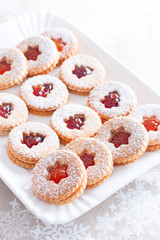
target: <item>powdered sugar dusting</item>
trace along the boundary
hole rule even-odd
[[[33,161],[31,162],[36,162],[41,158],[47,154],[56,151],[59,147],[59,140],[57,135],[51,128],[44,124],[36,122],[27,122],[13,129],[10,133],[8,137],[8,144],[11,149],[15,152],[20,160],[22,160],[21,157],[26,157],[26,163],[28,158],[28,162]],[[37,134],[37,133],[45,137],[42,143],[39,143],[31,148],[27,148],[26,144],[22,144],[23,137],[23,133],[29,135],[30,133]]]
[[[61,67],[60,72],[60,79],[70,88],[74,90],[79,89],[77,90],[89,91],[98,85],[104,82],[105,76],[105,71],[103,66],[98,60],[91,56],[85,55],[79,55],[71,57],[64,62]],[[80,65],[85,66],[90,68],[94,70],[93,71],[92,74],[86,76],[79,79],[76,75],[71,72],[75,69],[75,65],[82,66]]]
[[[113,158],[113,162],[117,163],[117,160],[123,159],[127,158],[127,161],[131,160],[134,155],[134,158],[138,157],[141,152],[145,151],[146,148],[148,143],[148,137],[147,132],[143,125],[139,122],[129,117],[118,117],[120,118],[115,118],[106,122],[101,128],[95,137],[96,138],[104,142],[110,149],[112,153]],[[121,145],[117,148],[115,147],[113,143],[109,142],[110,138],[112,137],[111,132],[120,128],[123,127],[126,133],[127,132],[131,134],[131,135],[128,140],[128,144],[125,144]]]
[[[33,190],[42,196],[48,197],[50,200],[55,201],[53,200],[58,200],[58,201],[67,197],[77,190],[84,176],[85,170],[83,164],[76,155],[70,152],[66,151],[57,151],[52,154],[48,155],[42,159],[38,162],[33,170],[32,181]],[[48,181],[49,175],[47,169],[55,164],[57,162],[61,163],[59,164],[64,164],[68,165],[67,171],[68,177],[66,178],[61,179],[61,181],[57,184],[53,181]]]
[[[35,36],[37,37],[33,37],[26,39],[20,43],[19,44],[17,47],[18,48],[24,53],[28,50],[28,46],[33,47],[34,47],[38,46],[39,50],[41,53],[37,58],[37,60],[33,61],[34,60],[29,60],[29,74],[31,73],[33,69],[42,69],[44,72],[44,68],[46,65],[47,69],[55,60],[55,66],[58,61],[59,57],[59,54],[55,45],[53,41],[52,41],[48,38],[44,36]]]
[[[16,96],[11,94],[1,93],[0,94],[0,105],[2,105],[4,103],[8,103],[12,104],[12,108],[11,113],[12,114],[8,115],[8,118],[4,118],[0,116],[0,129],[3,130],[8,129],[8,130],[26,121],[28,117],[28,112],[27,108],[25,104],[21,99]]]
[[[95,156],[94,159],[94,161],[95,165],[87,167],[87,185],[91,185],[94,184],[99,181],[104,177],[111,174],[113,168],[113,164],[111,152],[109,148],[102,142],[97,139],[93,138],[87,138],[89,137],[85,138],[81,138],[73,141],[66,145],[65,149],[76,153],[79,157],[80,156],[84,153],[82,152],[87,152],[87,153]]]
[[[143,118],[145,117],[150,118],[154,116],[159,122],[160,120],[160,105],[152,104],[146,104],[148,105],[143,105],[139,107],[134,111],[130,114],[130,117],[132,117],[136,119],[142,123],[143,123],[144,119]],[[149,131],[148,133],[149,141],[148,145],[152,145],[160,143],[160,124],[157,129],[157,131]]]
[[[113,118],[115,117],[124,116],[128,114],[133,110],[135,109],[137,102],[137,100],[135,94],[131,88],[124,84],[119,82],[113,81],[115,82],[110,82],[100,85],[92,90],[88,98],[88,102],[91,108],[93,108],[102,118],[107,119]],[[106,108],[104,104],[101,102],[108,93],[113,91],[117,91],[120,96],[120,99],[119,106],[110,108]]]
[[[51,126],[57,133],[59,135],[63,138],[70,140],[68,141],[78,138],[83,137],[87,137],[94,136],[96,132],[100,129],[101,125],[101,121],[99,117],[96,112],[95,112],[91,109],[87,107],[82,105],[72,104],[68,104],[56,110],[53,114],[51,118]],[[66,124],[64,120],[68,120],[69,118],[74,116],[75,115],[84,115],[85,119],[84,123],[83,124],[80,129],[80,130],[75,129],[71,129],[67,128]]]
[[[4,88],[8,86],[9,85],[14,85],[20,81],[22,81],[25,76],[27,75],[28,71],[28,64],[26,59],[22,52],[18,49],[14,48],[3,48],[5,49],[0,49],[0,62],[4,59],[9,63],[11,63],[11,69],[10,71],[6,71],[4,74],[0,75],[0,88],[1,86]]]
[[[47,31],[43,33],[43,35],[49,37],[51,39],[62,39],[62,43],[63,41],[65,44],[61,52],[60,53],[60,57],[64,59],[69,57],[77,53],[78,49],[78,42],[76,36],[70,30],[63,28],[54,28],[52,29]]]
[[[58,78],[47,75],[42,75],[34,77],[33,77],[27,80],[22,86],[20,92],[21,97],[26,103],[29,107],[44,110],[52,110],[56,109],[66,103],[67,103],[69,95],[68,92],[67,88]],[[53,84],[53,90],[46,96],[48,97],[35,96],[33,93],[33,86],[42,85],[44,84]]]

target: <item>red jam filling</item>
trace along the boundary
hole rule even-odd
[[[11,114],[12,108],[12,104],[4,103],[0,106],[0,116],[7,119],[10,114]]]
[[[53,91],[53,84],[45,84],[41,85],[33,86],[33,94],[36,96],[47,97],[47,96],[51,91],[52,89]]]
[[[28,49],[24,54],[28,61],[29,60],[33,60],[33,61],[37,60],[37,58],[41,53],[39,50],[38,46],[34,47],[28,46]]]
[[[52,39],[52,42],[53,40],[56,46],[58,51],[61,52],[63,48],[66,44],[67,43],[63,42],[61,38],[57,38],[59,39]]]
[[[59,163],[57,164],[55,165],[57,166],[50,167],[48,171],[49,171],[50,175],[49,181],[53,181],[57,184],[59,183],[61,179],[69,177],[68,176],[68,175],[66,171],[67,171],[68,166],[66,165],[60,165]]]
[[[96,156],[92,155],[91,155],[87,153],[83,153],[80,157],[80,158],[83,162],[84,165],[86,169],[90,166],[91,166],[95,165],[94,158]]]
[[[68,128],[71,129],[76,129],[80,130],[80,129],[83,124],[83,123],[85,120],[84,116],[80,116],[76,115],[74,117],[70,117],[69,120],[65,121]]]
[[[122,130],[117,131],[114,133],[112,133],[112,140],[111,138],[110,142],[113,143],[116,148],[117,148],[123,144],[128,144],[128,139],[131,135],[131,134],[124,131],[124,129],[120,129]]]
[[[88,75],[92,74],[93,70],[93,69],[87,66],[86,67],[82,65],[81,66],[75,65],[75,69],[71,72],[76,75],[79,79],[87,75]]]
[[[117,91],[112,91],[114,92],[108,92],[110,93],[106,96],[105,96],[103,101],[102,102],[105,106],[107,108],[117,107],[119,105],[120,97]]]
[[[157,131],[158,127],[160,124],[160,122],[158,122],[154,119],[145,119],[143,123],[144,127],[146,128],[147,132],[152,131]]]
[[[34,145],[38,145],[38,143],[42,143],[44,139],[44,137],[38,134],[34,135],[36,134],[29,134],[31,135],[26,136],[28,135],[23,135],[23,139],[22,144],[26,144],[28,148],[32,148]]]
[[[10,71],[11,69],[11,64],[9,63],[6,62],[8,61],[2,60],[0,63],[0,75],[4,74],[6,71]]]

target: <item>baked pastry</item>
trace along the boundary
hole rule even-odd
[[[24,101],[28,107],[29,111],[32,113],[39,115],[50,115],[54,112],[53,111],[62,106],[66,104],[67,104],[69,98],[69,94],[67,89],[65,85],[57,78],[52,76],[46,75],[39,75],[41,76],[36,76],[29,79],[22,85],[20,92],[20,96]]]
[[[32,180],[32,184],[33,190],[36,193],[38,197],[50,203],[58,204],[65,204],[69,203],[79,197],[83,192],[86,186],[87,178],[87,174],[84,166],[82,162],[77,155],[71,152],[61,150],[53,153],[46,156],[38,162],[33,170]]]
[[[28,67],[29,69],[28,63],[26,59],[21,51],[15,48],[3,48],[5,49],[0,49],[0,90],[12,87],[21,83],[28,73]]]
[[[11,160],[16,164],[25,168],[33,168],[38,161],[46,155],[55,151],[58,150],[59,146],[59,140],[57,134],[48,126],[44,124],[36,122],[28,122],[16,127],[11,131],[8,137],[7,150],[8,155]]]
[[[59,63],[57,64],[60,64],[66,59],[72,56],[72,55],[76,55],[78,51],[78,41],[74,33],[69,30],[68,29],[55,27],[50,30],[47,31],[43,33],[43,35],[50,38],[56,45],[57,49],[59,52]]]
[[[75,153],[79,156],[83,163],[87,171],[87,184],[86,188],[91,188],[97,186],[103,182],[108,177],[109,177],[113,169],[113,165],[112,156],[110,149],[101,141],[97,139],[93,138],[87,138],[80,138],[73,141],[66,145],[65,150],[67,150],[71,151]]]
[[[160,110],[160,105],[152,104],[146,104],[148,105],[143,105],[134,110],[130,115],[132,117],[141,122],[145,127],[148,133],[148,146],[146,150],[149,151],[154,151],[160,149]]]
[[[65,144],[71,141],[81,137],[90,137],[95,135],[100,128],[101,126],[101,121],[99,117],[96,112],[95,112],[91,109],[85,106],[74,104],[70,104],[62,107],[56,110],[53,114],[50,122],[51,126],[58,135],[59,136],[62,143]]]
[[[100,85],[92,90],[89,95],[88,99],[88,103],[89,107],[96,111],[101,118],[103,122],[109,119],[116,118],[114,117],[124,116],[128,115],[131,111],[135,109],[137,102],[137,100],[135,94],[131,88],[125,84],[124,84],[120,82],[112,81],[114,82],[110,82]]]
[[[12,129],[16,126],[23,123],[27,121],[28,117],[28,111],[26,106],[24,102],[19,98],[12,94],[0,93],[0,135],[8,135],[11,130]]]
[[[103,83],[105,79],[105,71],[103,66],[98,60],[91,56],[85,55],[79,55],[71,57],[70,58],[64,61],[60,68],[60,79],[65,83],[69,90],[73,92],[78,94],[87,95],[92,89],[98,85]]]
[[[29,69],[28,76],[32,76],[40,74],[46,74],[52,70],[56,65],[58,62],[59,58],[59,54],[57,49],[56,46],[53,41],[52,41],[48,38],[44,36],[35,36],[37,37],[33,37],[25,39],[25,40],[18,44],[17,48],[19,49],[23,52],[29,63]]]
[[[146,149],[148,144],[148,136],[147,132],[145,128],[141,123],[134,119],[129,117],[118,117],[105,122],[104,124],[96,135],[95,138],[96,138],[104,142],[110,149],[111,150],[113,159],[114,165],[125,165],[133,162],[142,156]]]

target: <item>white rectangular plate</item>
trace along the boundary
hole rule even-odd
[[[33,193],[31,185],[31,170],[27,170],[17,166],[10,161],[6,153],[7,137],[0,137],[0,175],[2,179],[13,192],[24,204],[32,213],[42,220],[51,224],[62,224],[70,221],[80,216],[99,204],[122,187],[130,182],[149,169],[160,163],[160,156],[159,151],[144,154],[141,158],[134,163],[123,167],[115,167],[111,176],[101,185],[93,189],[86,190],[82,196],[72,203],[62,206],[56,206],[45,202],[41,200]],[[139,79],[125,67],[86,36],[79,31],[71,24],[62,17],[53,12],[40,11],[31,13],[12,21],[10,21],[0,25],[0,30],[1,34],[0,41],[0,48],[7,47],[14,47],[22,40],[28,37],[40,34],[42,32],[55,26],[59,26],[69,28],[75,33],[78,38],[80,46],[80,53],[90,54],[100,60],[106,69],[106,80],[114,80],[123,82],[129,85],[135,92],[137,96],[139,105],[147,103],[154,103],[159,104],[160,100],[160,96]],[[70,94],[70,103],[78,103],[87,105],[87,97]],[[49,125],[49,117],[39,117],[29,114],[29,121],[38,121],[43,122]],[[3,91],[9,93],[19,95],[19,86]],[[59,69],[57,68],[50,73],[51,75],[58,76]]]

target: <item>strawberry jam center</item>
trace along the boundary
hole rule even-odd
[[[63,42],[61,38],[57,38],[59,39],[52,39],[54,42],[56,46],[58,51],[61,52],[63,48],[66,44],[67,43]]]
[[[10,114],[11,114],[12,108],[12,104],[7,103],[3,103],[0,107],[0,116],[7,119]]]
[[[49,171],[50,175],[49,181],[53,181],[57,184],[59,183],[61,179],[69,177],[68,176],[68,175],[66,171],[67,171],[68,166],[66,165],[61,165],[58,163],[59,164],[54,165],[56,166],[50,167],[48,171]]]
[[[39,50],[38,46],[34,47],[28,46],[28,49],[24,54],[28,61],[29,60],[33,60],[33,61],[37,60],[37,58],[41,53]]]
[[[32,148],[34,145],[38,145],[38,143],[42,143],[44,139],[44,137],[38,134],[32,134],[28,135],[28,136],[23,134],[23,139],[22,144],[26,144],[28,148]]]
[[[147,131],[147,132],[152,131],[157,131],[158,127],[160,124],[160,122],[158,122],[154,119],[148,119],[144,120],[143,124]]]
[[[114,92],[108,92],[110,93],[106,96],[105,96],[103,101],[102,102],[105,106],[107,108],[117,107],[119,105],[120,97],[117,91],[112,91]]]
[[[6,71],[10,71],[11,69],[11,64],[9,63],[6,62],[8,61],[2,60],[0,63],[0,75],[4,74]]]
[[[42,84],[44,85],[39,85],[33,86],[33,94],[36,96],[47,97],[47,96],[51,91],[52,89],[53,91],[53,84]]]
[[[96,156],[92,155],[91,155],[87,153],[83,153],[80,157],[80,158],[83,162],[84,165],[86,169],[90,166],[91,166],[95,165],[94,158]]]
[[[88,75],[92,74],[93,70],[93,69],[87,66],[86,67],[82,65],[81,66],[75,65],[75,69],[71,72],[76,75],[79,79],[87,75]]]
[[[70,117],[69,120],[65,121],[67,126],[67,128],[72,129],[76,129],[80,130],[80,129],[83,124],[83,123],[85,120],[84,116],[80,116],[76,115],[74,117]]]
[[[124,131],[124,129],[121,129],[121,130],[113,132],[112,135],[112,140],[111,138],[110,142],[113,143],[116,148],[117,148],[123,144],[128,144],[128,139],[131,135],[131,134]]]

